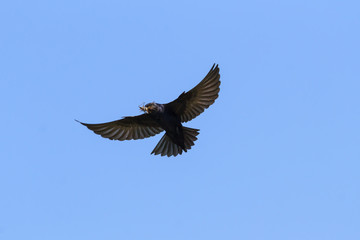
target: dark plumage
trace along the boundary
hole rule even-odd
[[[90,124],[79,122],[89,129],[105,138],[113,140],[121,140],[141,139],[153,136],[165,130],[165,133],[154,149],[151,154],[161,154],[161,156],[176,156],[184,151],[187,152],[197,139],[199,129],[186,128],[182,126],[182,122],[188,122],[199,115],[212,104],[218,96],[220,83],[220,77],[218,65],[214,64],[209,72],[200,83],[188,92],[184,92],[175,100],[166,104],[150,103],[139,108],[146,113],[141,115],[132,117],[128,117],[112,122],[97,124]]]

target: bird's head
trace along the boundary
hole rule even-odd
[[[144,112],[150,114],[148,113],[160,112],[164,109],[163,108],[161,104],[158,104],[154,102],[141,106],[139,106],[140,110]]]

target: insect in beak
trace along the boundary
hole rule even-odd
[[[144,106],[144,103],[143,106],[139,106],[140,110],[144,112],[148,113],[148,108]]]

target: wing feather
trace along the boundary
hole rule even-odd
[[[220,89],[219,87],[221,83],[220,81],[219,66],[214,64],[211,69],[205,77],[199,84],[189,91],[183,93],[175,100],[165,105],[165,107],[172,111],[180,117],[181,122],[186,122],[191,120],[201,114],[207,108],[214,103],[215,99],[217,99]]]
[[[159,124],[154,120],[147,114],[142,114],[142,115],[131,117],[126,117],[122,119],[110,122],[97,124],[90,124],[77,121],[97,134],[105,138],[108,138],[112,140],[117,140],[124,141],[122,140],[140,139],[147,138],[155,135],[163,131]]]

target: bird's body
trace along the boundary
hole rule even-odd
[[[184,92],[175,100],[167,104],[151,103],[145,105],[139,108],[146,113],[133,117],[126,117],[116,121],[99,124],[93,124],[81,123],[97,134],[112,140],[121,140],[140,139],[153,136],[165,130],[164,135],[151,153],[170,156],[175,156],[189,149],[193,146],[198,134],[199,129],[186,128],[182,126],[182,122],[186,122],[196,117],[212,104],[218,96],[220,81],[219,68],[214,64],[212,68],[204,79],[198,85],[188,92]]]
[[[184,150],[185,150],[183,131],[183,127],[181,123],[180,118],[168,107],[163,105],[164,107],[164,112],[161,114],[155,114],[155,118],[159,121],[160,126],[166,131],[166,133],[171,140],[178,145]],[[151,112],[150,115],[152,114]]]

